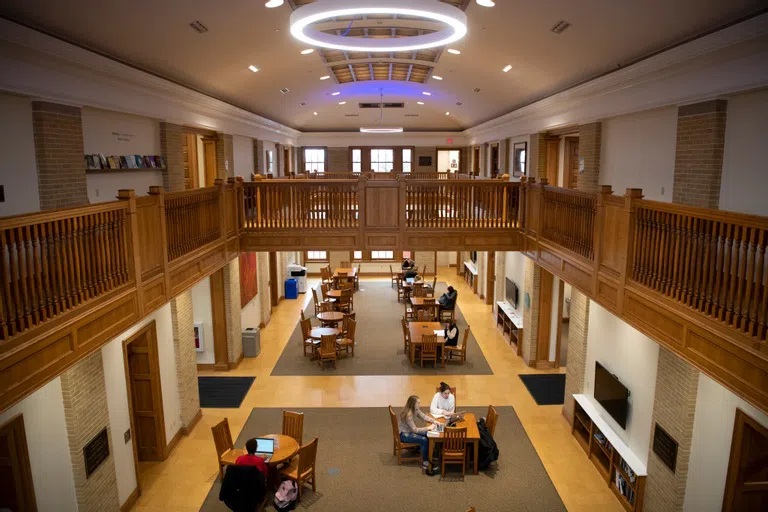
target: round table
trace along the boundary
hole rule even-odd
[[[316,317],[325,324],[331,324],[335,327],[338,323],[344,319],[344,313],[336,311],[331,312],[322,312],[317,314]]]
[[[341,330],[337,328],[315,327],[310,331],[310,337],[319,341],[323,335],[331,335],[338,336],[341,332]]]
[[[277,466],[288,461],[298,452],[299,448],[298,442],[290,436],[279,434],[269,434],[261,437],[267,438],[271,438],[275,440],[274,454],[267,464],[270,483],[270,487],[276,488],[279,481]]]
[[[342,290],[336,289],[332,289],[334,290],[329,290],[325,295],[330,298],[336,298],[336,299],[340,298],[342,294]]]

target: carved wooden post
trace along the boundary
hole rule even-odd
[[[224,254],[225,260],[228,261],[227,246],[226,211],[224,194],[225,196],[225,181],[218,177],[214,182],[214,184],[218,189],[216,194],[219,219],[220,241],[223,245],[222,249]]]
[[[363,247],[366,245],[365,234],[365,202],[367,178],[362,175],[358,177],[357,184],[358,184],[357,197],[357,217],[359,236],[358,247]]]
[[[398,223],[399,227],[399,232],[398,249],[402,250],[406,247],[407,233],[407,179],[403,176],[398,176],[398,194],[399,198],[398,202],[399,206],[399,219]]]
[[[624,220],[623,231],[625,235],[624,245],[623,243],[624,250],[620,255],[620,267],[622,270],[620,277],[619,298],[617,308],[619,314],[623,314],[624,294],[629,277],[632,273],[632,268],[636,244],[635,235],[635,214],[637,206],[636,201],[643,199],[642,189],[636,188],[628,188],[625,193]]]
[[[604,237],[605,215],[605,199],[613,194],[611,185],[602,185],[597,197],[595,220],[593,231],[593,245],[594,251],[593,274],[593,294],[597,295],[598,289],[598,276],[602,257]]]
[[[169,244],[167,234],[167,222],[165,208],[164,190],[162,186],[151,186],[149,190],[149,195],[155,197],[157,206],[156,211],[159,217],[154,224],[160,227],[161,237],[161,246],[163,266],[165,294],[166,298],[171,299],[170,262],[168,252]]]
[[[511,199],[512,187],[506,184],[503,189],[502,196],[502,226],[507,228],[507,209],[509,202]],[[508,174],[503,174],[500,179],[507,184],[510,180]]]
[[[259,228],[262,227],[262,219],[261,210],[262,212],[261,203],[261,186],[257,185],[255,188],[255,193],[256,199],[255,203],[256,207],[256,226],[253,227]],[[258,175],[254,175],[254,183],[260,184],[263,179],[262,175],[256,174]],[[311,208],[311,202],[310,204],[310,210]]]
[[[138,249],[140,245],[139,240],[139,232],[137,220],[137,213],[135,193],[134,189],[119,189],[117,198],[122,201],[127,201],[128,207],[126,218],[126,227],[127,231],[126,242],[126,259],[128,268],[129,278],[134,280],[136,288],[137,317],[140,318],[144,316],[144,301],[142,283],[141,258]]]
[[[528,188],[527,177],[523,176],[520,181],[520,194],[518,208],[518,226],[522,231],[525,235],[527,233],[526,218],[527,199],[528,193]]]

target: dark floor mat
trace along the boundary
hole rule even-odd
[[[538,405],[562,405],[564,402],[566,374],[524,374],[519,376],[530,393]]]
[[[198,377],[198,382],[201,408],[238,408],[241,404],[251,386],[255,380],[255,377]]]

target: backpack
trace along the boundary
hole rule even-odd
[[[491,435],[485,424],[485,419],[481,418],[477,423],[480,436],[480,442],[478,450],[478,469],[483,470],[488,468],[492,462],[498,460],[499,452],[495,441]]]
[[[297,505],[298,497],[298,487],[295,481],[289,480],[284,480],[280,485],[274,496],[273,502],[275,509],[281,512],[294,510]]]

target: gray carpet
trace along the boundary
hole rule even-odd
[[[303,344],[298,317],[296,327],[288,343],[272,371],[273,376],[345,375],[349,376],[374,375],[442,374],[453,375],[487,375],[493,373],[473,335],[468,340],[467,360],[464,365],[448,361],[445,368],[427,363],[424,368],[412,367],[403,349],[403,340],[400,320],[405,312],[403,304],[397,302],[396,292],[387,282],[363,281],[360,290],[354,294],[354,307],[357,323],[355,356],[337,360],[335,371],[329,364],[324,371],[318,363],[303,355]],[[457,306],[456,317],[462,340],[467,324]],[[312,317],[313,326],[320,324],[314,317],[314,307],[311,301],[305,312],[306,317]],[[448,287],[440,281],[437,285],[437,297]]]
[[[549,512],[566,510],[512,407],[498,407],[499,416],[495,437],[500,453],[499,460],[487,470],[475,475],[470,472],[462,481],[459,468],[451,468],[444,480],[438,475],[431,477],[424,476],[416,462],[398,466],[392,452],[392,434],[387,408],[332,408],[302,409],[305,415],[303,439],[305,443],[318,436],[317,475],[317,495],[307,486],[298,508],[319,512],[371,511],[410,512],[417,510],[437,510],[441,512],[464,512],[471,506],[475,506],[478,512],[521,511]],[[282,409],[253,409],[235,444],[239,448],[251,437],[280,431]],[[220,482],[217,478],[200,510],[206,512],[227,511],[226,506],[218,500]],[[479,417],[486,415],[487,408],[466,408]],[[270,496],[268,510],[273,510]]]

